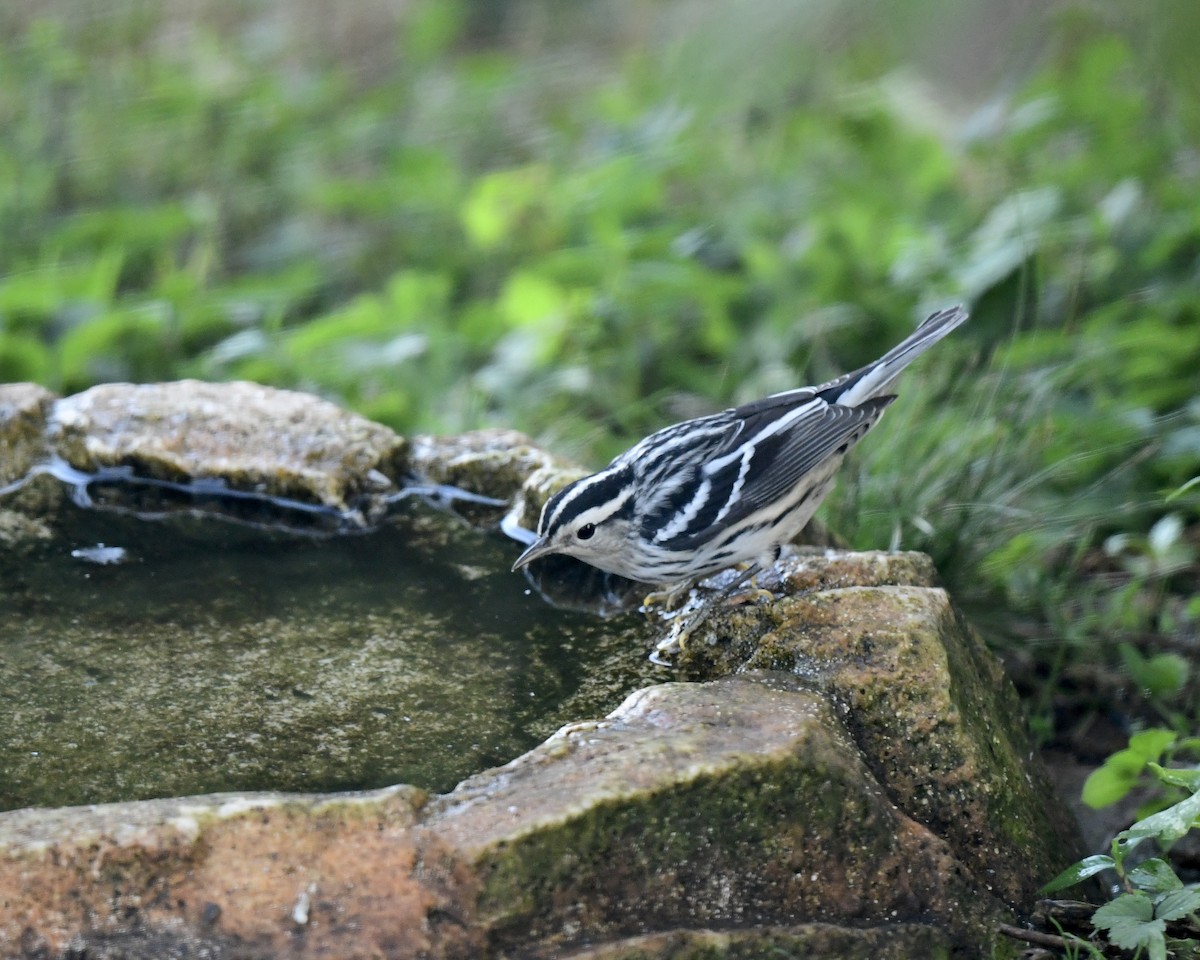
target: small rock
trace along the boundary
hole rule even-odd
[[[1082,847],[1076,826],[1057,798],[1026,729],[1015,690],[997,661],[935,583],[933,567],[926,556],[908,553],[830,553],[822,557],[809,553],[787,559],[779,566],[784,583],[803,587],[797,594],[717,609],[688,639],[675,663],[684,677],[708,680],[750,670],[777,669],[810,680],[838,707],[863,758],[903,810],[949,842],[957,855],[997,895],[1013,905],[1032,901],[1039,886],[1074,860]]]
[[[48,415],[56,398],[55,394],[36,384],[28,383],[0,384],[0,487],[26,476],[32,466],[46,455],[45,429]]]
[[[92,473],[104,468],[131,467],[135,477],[195,485],[199,491],[218,495],[224,489],[327,507],[363,527],[384,511],[386,490],[379,478],[397,486],[407,470],[407,443],[390,429],[310,395],[247,383],[210,383],[190,380],[158,384],[105,384],[57,402],[50,419],[52,450],[75,470]]]
[[[552,462],[550,455],[536,447],[526,435],[511,430],[486,429],[455,436],[418,435],[411,440],[411,465],[415,474],[433,483],[451,485],[484,496],[507,500],[514,496],[530,474]]]
[[[48,476],[33,477],[26,482],[35,466],[47,458],[46,424],[57,395],[38,385],[30,383],[0,384],[0,514],[7,515],[11,509],[34,519],[30,523],[14,516],[0,520],[0,544],[11,547],[46,538],[50,534],[47,524],[62,503],[62,488]]]

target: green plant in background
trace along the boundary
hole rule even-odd
[[[1184,799],[1182,794],[1200,789],[1200,769],[1184,770],[1169,765],[1188,757],[1200,760],[1200,738],[1182,736],[1177,732],[1163,728],[1151,728],[1132,734],[1127,747],[1110,755],[1102,765],[1090,774],[1083,787],[1082,800],[1093,808],[1108,806],[1121,800],[1137,785],[1153,788],[1153,795],[1142,808],[1141,815],[1147,815]],[[1174,671],[1176,666],[1165,667],[1150,665],[1150,661],[1143,658],[1141,665],[1159,675]],[[1172,687],[1181,680],[1173,676],[1170,680]]]
[[[1043,893],[1055,893],[1111,871],[1120,893],[1092,913],[1090,925],[1112,945],[1154,958],[1194,956],[1200,954],[1200,883],[1184,883],[1166,858],[1175,843],[1200,825],[1200,766],[1180,767],[1182,760],[1200,758],[1200,739],[1163,728],[1150,728],[1131,735],[1127,747],[1113,754],[1085,780],[1082,801],[1094,808],[1109,806],[1125,798],[1136,787],[1144,792],[1136,822],[1113,839],[1108,854],[1090,856],[1069,867],[1043,888]],[[1186,681],[1186,666],[1169,659],[1144,658],[1131,649],[1129,655],[1138,658],[1132,669],[1145,685],[1164,684],[1170,692]],[[1140,848],[1145,841],[1153,841],[1160,856],[1143,857]],[[1064,933],[1068,941],[1093,950],[1095,946]]]
[[[1070,867],[1043,888],[1045,893],[1061,891],[1108,870],[1114,872],[1123,891],[1094,912],[1091,923],[1112,944],[1125,950],[1142,951],[1152,960],[1165,960],[1170,949],[1174,957],[1193,956],[1200,947],[1196,937],[1200,937],[1200,883],[1183,883],[1169,863],[1160,857],[1137,860],[1131,856],[1146,840],[1153,840],[1164,853],[1175,842],[1200,825],[1200,770],[1166,770],[1156,765],[1156,774],[1167,787],[1186,790],[1187,796],[1172,805],[1140,820],[1113,839],[1110,854],[1090,856]]]

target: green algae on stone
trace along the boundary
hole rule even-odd
[[[1,767],[0,809],[34,804],[57,805],[234,789],[328,789],[377,785],[403,780],[443,790],[470,773],[505,761],[574,716],[604,714],[657,671],[645,659],[646,638],[637,619],[615,632],[591,618],[550,612],[508,572],[511,552],[504,542],[426,508],[414,507],[371,536],[318,541],[210,523],[197,530],[175,520],[150,525],[111,513],[71,510],[70,544],[52,540],[35,559],[6,573],[0,615]],[[130,562],[101,567],[70,558],[71,544],[121,544]]]
[[[853,927],[827,923],[804,924],[729,930],[679,930],[639,935],[618,941],[589,947],[561,955],[562,960],[760,960],[764,958],[816,958],[829,960],[949,960],[954,949],[954,939],[943,929],[931,925],[901,923],[869,927]]]
[[[929,957],[1015,956],[994,928],[1010,915],[938,838],[899,811],[862,762],[828,702],[789,676],[759,675],[704,684],[672,683],[639,691],[604,720],[573,724],[513,763],[473,777],[440,798],[401,788],[340,796],[226,795],[55,811],[23,810],[0,816],[0,951],[19,942],[49,955],[114,948],[170,955],[201,942],[214,958],[293,956],[298,937],[311,955],[384,956],[397,960],[475,956],[750,957],[759,949],[810,950],[832,957],[899,956],[898,943]]]
[[[949,842],[956,852],[1006,903],[1023,904],[1036,895],[1038,884],[1077,857],[1078,834],[1037,762],[1015,694],[997,661],[959,616],[944,591],[923,586],[880,586],[819,588],[764,604],[747,604],[717,611],[688,641],[677,662],[685,676],[699,678],[752,669],[784,670],[813,682],[844,710],[846,723],[866,761],[903,810]],[[885,563],[879,567],[889,580],[905,564]],[[815,578],[828,582],[845,582],[837,572]],[[908,571],[924,579],[920,564]]]
[[[960,946],[991,941],[989,926],[1008,914],[957,862],[945,843],[908,819],[886,799],[823,699],[788,681],[768,681],[732,680],[712,685],[668,684],[638,692],[606,721],[568,727],[534,751],[494,773],[475,778],[431,803],[426,825],[471,862],[483,885],[478,910],[495,944],[517,950],[520,943],[611,939],[651,928],[769,925],[800,919],[851,919],[859,923],[937,919]],[[629,911],[630,892],[637,891],[635,910]]]

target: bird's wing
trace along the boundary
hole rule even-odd
[[[690,499],[698,482],[699,473],[720,451],[734,443],[744,428],[744,422],[729,411],[669,426],[646,438],[614,460],[613,465],[625,465],[637,473],[639,493],[636,508],[640,522],[649,529],[658,519],[667,524],[676,510]]]
[[[805,476],[828,459],[845,453],[881,415],[894,397],[873,398],[857,407],[844,407],[811,395],[798,404],[760,402],[737,409],[743,427],[701,465],[691,482],[681,486],[674,496],[660,501],[654,514],[643,518],[643,531],[664,548],[681,550],[741,521],[763,507],[786,496],[789,491],[802,483]]]

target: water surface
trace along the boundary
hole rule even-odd
[[[155,523],[123,514],[70,507],[59,539],[0,561],[0,690],[0,809],[247,789],[320,790],[367,788],[401,781],[443,791],[468,774],[515,757],[564,722],[603,715],[638,685],[664,675],[646,662],[649,632],[637,613],[608,620],[549,608],[510,567],[520,546],[413,502],[383,528],[364,535],[322,538],[262,530],[183,514]],[[100,546],[123,548],[125,562],[101,564],[71,554]]]

